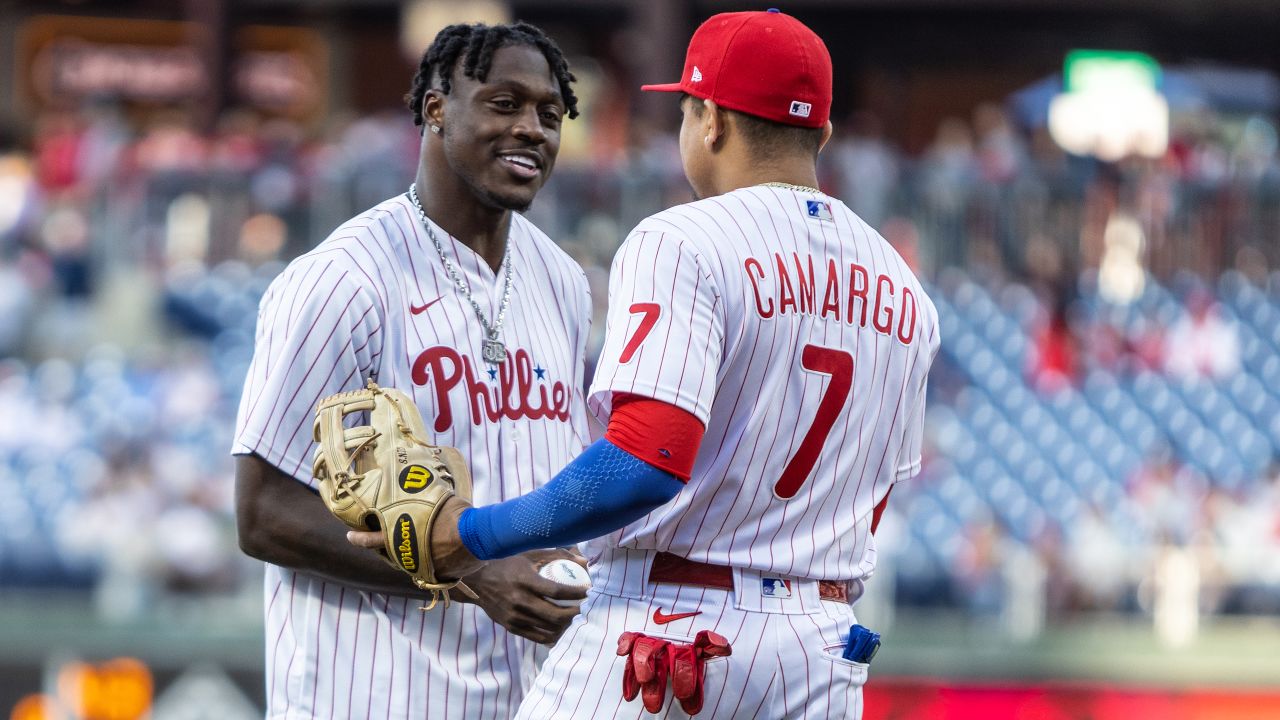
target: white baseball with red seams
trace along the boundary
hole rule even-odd
[[[614,393],[632,393],[671,403],[697,416],[707,427],[689,483],[672,501],[609,536],[585,544],[594,586],[583,613],[553,650],[518,717],[647,717],[638,703],[620,702],[622,661],[614,655],[618,635],[629,630],[689,640],[701,629],[713,629],[731,641],[733,656],[712,661],[722,669],[708,671],[704,717],[859,717],[866,668],[839,658],[840,645],[854,619],[850,605],[818,599],[818,579],[844,581],[855,599],[876,564],[870,527],[873,509],[895,483],[919,472],[926,377],[939,345],[936,311],[909,267],[884,239],[839,201],[817,191],[755,185],[667,210],[640,222],[616,255],[611,273],[606,339],[587,405],[598,418],[607,419]],[[646,582],[656,551],[734,569],[734,590]],[[680,707],[668,705],[670,717],[683,717]]]
[[[566,559],[557,559],[548,562],[539,568],[539,575],[560,584],[569,585],[576,587],[587,588],[591,586],[590,576],[586,568],[576,562]],[[562,600],[549,598],[549,602],[566,607],[579,606],[582,601],[572,600]]]
[[[347,222],[311,252],[294,261],[270,287],[261,304],[254,359],[244,387],[233,453],[256,453],[301,482],[311,485],[311,423],[318,398],[363,386],[368,377],[413,396],[436,443],[457,447],[470,464],[476,505],[488,504],[533,491],[578,454],[589,439],[582,399],[583,359],[592,309],[582,269],[520,215],[511,214],[512,296],[502,334],[509,358],[496,369],[482,362],[483,331],[468,303],[451,282],[409,199],[400,195]],[[427,717],[508,718],[533,674],[533,643],[507,633],[474,605],[457,604],[423,613],[418,600],[367,593],[270,564],[265,571],[267,717]],[[446,254],[465,277],[478,302],[492,317],[501,301],[502,280],[479,256],[435,226]]]

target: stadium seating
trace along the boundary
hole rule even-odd
[[[895,493],[892,506],[908,530],[901,543],[881,550],[897,568],[900,599],[937,602],[937,588],[947,588],[961,558],[971,549],[970,528],[993,522],[1009,542],[1033,546],[1055,531],[1071,544],[1087,512],[1099,512],[1123,547],[1139,552],[1160,538],[1161,522],[1135,495],[1135,480],[1152,461],[1166,462],[1194,486],[1248,497],[1273,471],[1280,444],[1280,281],[1261,288],[1232,272],[1221,276],[1215,292],[1223,313],[1240,334],[1240,372],[1218,379],[1181,379],[1154,368],[1093,366],[1086,358],[1077,383],[1052,391],[1037,390],[1027,371],[1034,326],[1045,310],[1025,285],[990,288],[957,271],[947,271],[931,289],[944,339],[930,392],[925,472]],[[189,502],[193,482],[224,483],[218,512],[230,523],[230,436],[242,381],[251,358],[257,303],[280,265],[253,268],[226,262],[215,269],[172,281],[164,301],[171,322],[192,341],[181,362],[145,365],[109,348],[98,349],[79,367],[54,359],[31,368],[11,359],[0,366],[0,398],[18,408],[14,422],[42,423],[61,432],[41,435],[45,445],[12,442],[0,447],[0,493],[15,505],[0,527],[0,585],[83,586],[93,583],[102,564],[102,544],[57,540],[72,534],[95,503],[118,493],[156,509]],[[1173,323],[1184,311],[1176,293],[1152,281],[1138,301],[1125,308],[1110,306],[1088,290],[1079,298],[1080,323],[1109,323],[1121,332]],[[211,387],[213,414],[173,410],[193,385]],[[158,468],[173,472],[175,457],[204,471],[164,478]],[[128,488],[130,472],[142,478]],[[131,492],[151,495],[139,501]]]

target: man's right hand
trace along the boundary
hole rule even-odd
[[[465,582],[479,597],[473,601],[455,590],[450,595],[455,599],[477,604],[495,621],[514,634],[542,644],[554,644],[579,612],[579,603],[566,607],[553,603],[548,599],[580,601],[586,597],[586,589],[554,582],[538,575],[538,568],[555,559],[567,559],[581,563],[581,556],[562,550],[535,550],[507,558],[488,562],[482,569],[466,576]]]

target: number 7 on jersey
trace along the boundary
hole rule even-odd
[[[625,346],[618,362],[623,364],[628,363],[655,325],[661,313],[661,307],[656,303],[633,303],[628,310],[634,315],[638,314],[642,315],[639,325],[634,333]]]
[[[819,403],[813,422],[804,436],[795,454],[788,463],[775,485],[774,493],[779,499],[786,500],[795,496],[810,474],[827,439],[841,411],[850,395],[854,365],[852,356],[846,351],[809,344],[802,349],[801,366],[807,371],[829,375],[831,379]]]

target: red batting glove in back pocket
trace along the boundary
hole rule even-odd
[[[645,709],[653,714],[659,712],[664,704],[667,680],[670,669],[669,641],[647,636],[641,633],[625,632],[619,638],[617,654],[626,658],[623,680],[623,698],[630,701],[641,693]]]
[[[681,704],[682,709],[689,715],[695,715],[702,709],[704,696],[703,689],[706,660],[713,657],[723,657],[731,655],[732,651],[730,645],[724,637],[711,631],[703,630],[698,633],[693,644],[676,644],[670,649],[671,663],[671,676],[673,695]]]

